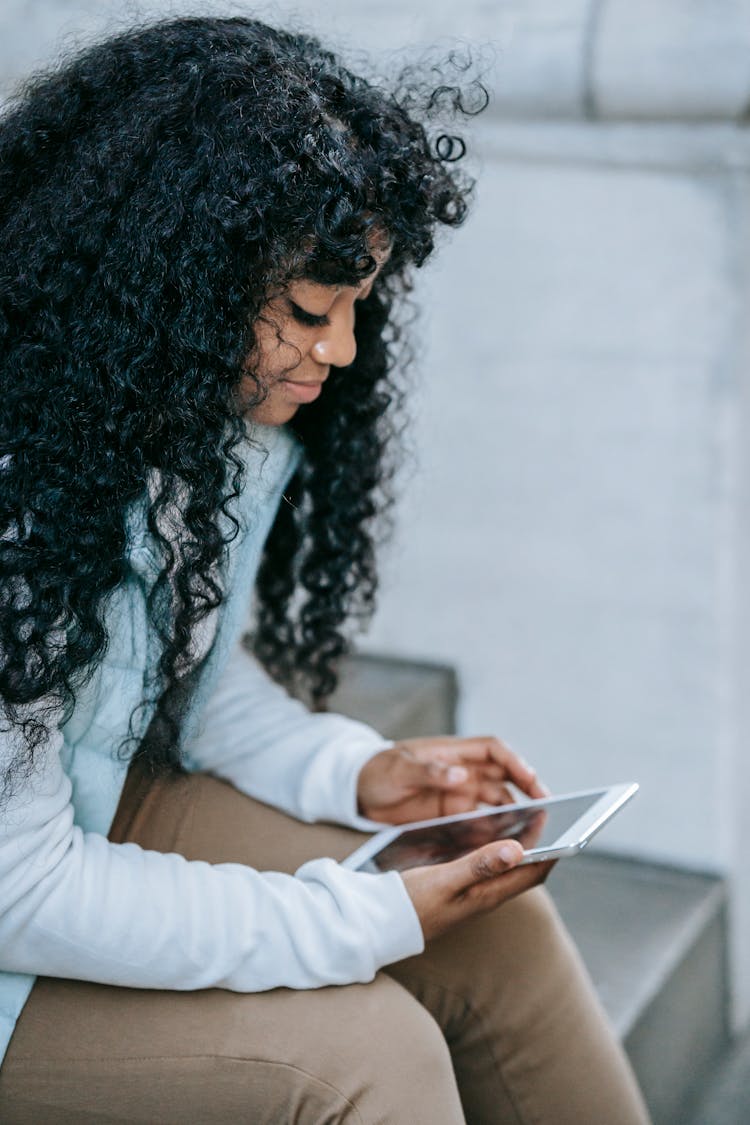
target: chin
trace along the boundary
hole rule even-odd
[[[260,425],[273,426],[280,426],[291,420],[298,411],[299,406],[295,404],[280,404],[267,401],[249,409],[246,413],[246,417],[251,421]]]

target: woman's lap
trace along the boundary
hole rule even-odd
[[[9,1053],[7,1081],[0,1085],[0,1117],[6,1125],[76,1125],[80,1122],[179,1125],[194,1121],[206,1125],[281,1125],[286,1122],[390,1123],[402,1120],[390,1097],[407,1099],[414,1082],[426,1093],[424,1124],[462,1121],[447,1048],[432,1018],[399,985],[383,974],[370,984],[301,992],[282,990],[248,996],[219,990],[161,993],[42,978],[33,991]],[[404,1034],[418,1047],[407,1055],[402,1048]]]
[[[399,1098],[406,1106],[416,1083],[424,1092],[424,1122],[452,1125],[463,1120],[445,1040],[429,1014],[398,983],[381,973],[371,984],[302,991],[279,989],[256,995],[214,989],[197,992],[152,991],[46,978],[38,979],[19,1021],[0,1074],[0,1119],[7,1125],[137,1122],[182,1125],[187,1121],[280,1125],[284,1122],[399,1122]],[[361,834],[334,826],[302,824],[239,793],[230,786],[204,775],[155,783],[133,769],[110,834],[111,839],[214,862],[244,862],[263,869],[293,871],[308,858],[326,854],[341,858],[359,844]]]
[[[454,1068],[468,1121],[592,1125],[633,1125],[644,1120],[630,1075],[545,891],[533,891],[431,944],[424,954],[388,968],[369,984],[299,992],[283,989],[248,995],[223,991],[157,992],[41,978],[33,990],[0,1073],[0,1118],[9,1125],[126,1122],[282,1122],[457,1123],[463,1121]],[[211,862],[244,862],[260,869],[291,871],[313,856],[344,857],[360,843],[361,834],[338,826],[301,824],[210,777],[195,775],[172,782],[155,782],[132,770],[110,837]]]

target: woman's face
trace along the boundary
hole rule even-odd
[[[266,391],[266,397],[260,404],[243,408],[252,421],[267,425],[282,425],[291,419],[300,407],[316,400],[323,392],[331,367],[348,367],[356,356],[356,345],[354,333],[356,303],[368,296],[387,256],[375,254],[377,269],[357,286],[331,286],[304,279],[291,280],[282,291],[267,302],[255,324],[256,346],[247,366],[251,370],[240,383],[239,400],[251,403],[258,393],[257,378]]]

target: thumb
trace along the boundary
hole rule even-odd
[[[493,879],[516,867],[523,860],[524,850],[518,840],[506,839],[487,844],[452,862],[449,866],[454,868],[459,891],[463,891],[479,883]]]

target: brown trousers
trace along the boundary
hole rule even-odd
[[[0,1120],[5,1125],[194,1125],[263,1125],[355,1123],[362,1125],[495,1125],[641,1125],[648,1120],[638,1089],[569,938],[544,890],[536,889],[431,943],[424,954],[388,967],[370,984],[302,991],[281,989],[259,994],[240,994],[217,989],[194,992],[140,990],[40,977],[21,1016],[0,1073]],[[358,833],[337,827],[301,824],[204,774],[157,783],[131,768],[109,838],[216,863],[230,861],[290,872],[315,855],[343,857],[362,841]]]

